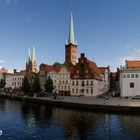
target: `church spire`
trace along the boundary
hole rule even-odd
[[[32,51],[31,60],[32,62],[36,61],[35,54],[35,47],[33,45]]]
[[[74,31],[73,20],[73,16],[71,11],[70,23],[69,34],[69,35],[67,43],[68,46],[70,44],[77,45],[75,41],[74,35]]]

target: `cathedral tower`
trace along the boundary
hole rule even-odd
[[[68,39],[65,46],[65,63],[71,63],[75,65],[77,61],[77,42],[75,41],[74,34],[73,18],[73,16],[71,12],[70,22],[70,26]]]
[[[35,53],[35,48],[33,47],[31,52],[29,48],[29,51],[28,54],[29,52],[28,57],[26,63],[26,71],[36,73],[38,72],[36,60]]]

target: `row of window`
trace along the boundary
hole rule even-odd
[[[93,81],[82,81],[82,86],[89,85],[93,85]],[[72,85],[80,85],[80,82],[78,81],[72,81]]]
[[[17,81],[15,80],[21,81],[24,79],[22,78],[12,78],[13,81]]]
[[[12,81],[12,86],[22,86],[22,83],[18,82],[19,83],[13,82]]]
[[[67,79],[66,81],[59,81],[59,84],[68,84],[68,83]]]
[[[70,90],[70,86],[60,86],[59,84],[58,89],[59,90]]]
[[[72,93],[84,93],[89,94],[89,93],[93,94],[93,88],[89,89],[82,89],[80,90],[76,89],[72,89]]]
[[[123,74],[123,78],[139,78],[139,75],[137,74]]]

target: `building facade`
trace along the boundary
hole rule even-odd
[[[11,89],[17,88],[21,88],[25,73],[21,72],[15,72],[13,73],[6,73],[5,75],[5,79],[6,85],[5,83],[5,88],[13,88]]]
[[[138,95],[140,95],[140,60],[126,60],[125,62],[125,66],[123,67],[121,67],[120,72],[120,84],[121,96],[123,97],[127,97],[131,96],[132,97]]]
[[[57,80],[56,78],[57,83],[56,87],[57,89],[57,93],[60,95],[70,95],[70,91],[71,83],[70,75],[71,69],[66,67],[62,67],[60,71],[60,72],[57,73]]]
[[[71,74],[71,95],[76,95],[92,96],[96,96],[102,94],[103,83],[101,75],[100,76],[100,71],[95,62],[93,62],[87,59],[84,54],[81,54],[81,56],[78,60],[78,62],[74,68],[72,73]]]

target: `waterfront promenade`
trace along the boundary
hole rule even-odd
[[[117,97],[111,97],[105,98],[104,96],[102,97],[91,97],[79,96],[81,97],[73,96],[57,96],[55,99],[54,96],[42,97],[37,97],[19,96],[13,96],[5,94],[1,94],[0,97],[0,98],[4,98],[3,97],[12,99],[19,100],[31,103],[32,102],[34,103],[47,104],[58,107],[66,108],[81,109],[86,110],[90,110],[95,111],[93,110],[101,111],[105,111],[122,112],[129,112],[140,113],[140,99],[125,98]]]
[[[108,99],[104,98],[96,97],[87,97],[83,96],[79,97],[73,96],[59,96],[55,99],[52,98],[54,97],[49,96],[51,97],[37,97],[38,99],[43,100],[48,100],[60,102],[74,103],[81,104],[96,105],[101,105],[106,106],[104,105],[115,106],[123,106],[136,107],[140,107],[140,99],[125,98],[117,97],[109,97]]]

